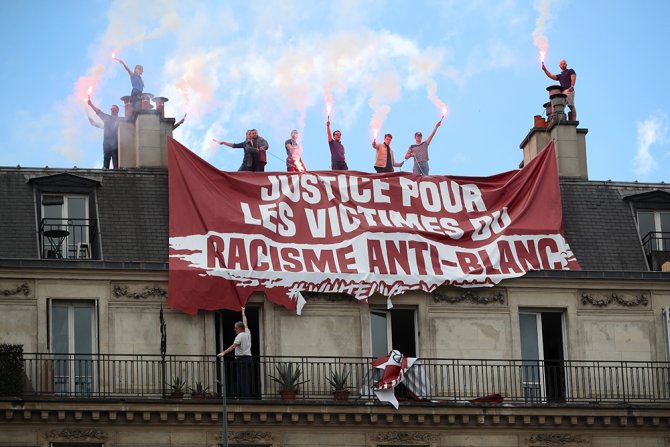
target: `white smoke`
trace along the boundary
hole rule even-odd
[[[291,21],[278,20],[276,2],[251,2],[242,6],[200,2],[189,5],[172,0],[168,2],[123,0],[110,4],[107,27],[90,49],[91,68],[80,78],[63,108],[64,120],[62,141],[58,145],[59,151],[68,157],[82,157],[77,137],[88,124],[82,115],[83,98],[89,85],[94,85],[93,99],[116,77],[127,78],[125,72],[111,57],[113,51],[131,67],[151,56],[153,62],[145,62],[145,82],[150,92],[170,98],[165,114],[179,118],[188,112],[185,125],[176,130],[181,141],[207,159],[224,155],[237,158],[240,152],[210,143],[212,138],[240,142],[244,135],[240,128],[258,127],[265,138],[288,138],[289,129],[305,130],[316,116],[320,124],[326,120],[326,102],[332,105],[331,119],[334,128],[347,130],[370,114],[370,125],[380,130],[395,104],[410,90],[425,89],[428,99],[438,108],[437,117],[444,106],[445,89],[437,81],[445,76],[461,82],[476,71],[510,64],[515,55],[496,47],[494,54],[504,54],[503,60],[485,57],[472,61],[472,67],[459,70],[445,66],[445,49],[440,46],[419,47],[415,41],[393,32],[380,30],[378,25],[365,25],[377,10],[378,4],[352,1],[330,5],[291,0]],[[342,8],[346,8],[346,17],[356,17],[353,23],[341,23],[336,19],[326,27],[314,27],[314,17],[342,17]],[[280,154],[284,148],[270,147],[271,154]],[[143,52],[145,46],[152,49],[151,54]]]
[[[645,176],[652,172],[656,168],[658,164],[655,157],[651,152],[651,147],[660,142],[665,142],[669,127],[667,115],[661,112],[656,112],[643,121],[637,123],[637,149],[634,161],[634,170],[636,174]]]
[[[543,61],[548,49],[548,39],[545,34],[545,30],[550,20],[550,16],[552,0],[535,0],[534,7],[539,13],[535,23],[535,28],[532,34],[533,38],[533,44],[537,47],[540,52],[541,58]]]

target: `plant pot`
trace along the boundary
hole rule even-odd
[[[184,395],[184,393],[182,392],[172,392],[171,391],[170,398],[177,399],[183,399]]]
[[[290,401],[295,400],[297,395],[297,391],[295,390],[284,390],[279,392],[282,400],[286,400]]]
[[[192,393],[192,399],[198,400],[205,399],[206,397],[206,393],[202,392],[196,392]]]
[[[346,390],[335,390],[332,392],[334,400],[339,401],[345,401],[349,400],[350,391],[345,389]]]

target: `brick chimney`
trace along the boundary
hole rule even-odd
[[[588,179],[585,137],[589,129],[578,129],[579,121],[567,119],[565,112],[566,102],[566,95],[562,93],[560,86],[552,85],[547,88],[550,101],[542,105],[548,118],[546,120],[537,114],[534,118],[534,125],[519,146],[523,151],[523,166],[527,165],[550,141],[554,141],[557,155],[559,176],[583,179]]]
[[[164,104],[168,98],[160,97],[156,98],[157,109],[151,103],[154,95],[144,92],[141,97],[141,109],[133,114],[132,105],[129,97],[123,97],[125,108],[125,119],[120,121],[119,130],[119,167],[124,168],[160,168],[167,169],[167,136],[171,136],[175,119],[164,117]]]

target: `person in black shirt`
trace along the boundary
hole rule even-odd
[[[562,69],[561,73],[556,75],[549,72],[546,68],[543,61],[541,67],[544,72],[549,78],[559,81],[563,93],[567,95],[567,103],[570,109],[568,116],[568,120],[577,120],[577,115],[576,108],[574,104],[575,91],[574,88],[576,81],[576,72],[572,69],[568,69],[566,60],[561,60],[558,66]]]
[[[103,112],[93,104],[89,96],[88,100],[88,104],[103,122],[103,129],[104,133],[103,140],[103,153],[104,157],[103,164],[103,169],[109,169],[110,159],[113,163],[113,168],[118,170],[118,144],[119,108],[116,104],[111,106],[111,115]]]

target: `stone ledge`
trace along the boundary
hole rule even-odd
[[[509,406],[414,405],[402,406],[397,411],[390,406],[377,403],[368,405],[352,402],[348,404],[310,403],[283,403],[278,402],[234,403],[228,405],[228,423],[237,426],[269,426],[307,424],[311,426],[355,426],[382,427],[400,424],[407,426],[430,428],[524,428],[573,429],[580,428],[602,430],[613,428],[630,430],[670,428],[670,406],[653,405],[563,406]],[[193,403],[160,402],[150,401],[139,402],[37,401],[0,402],[0,421],[4,424],[38,423],[42,425],[70,423],[98,425],[114,424],[135,425],[152,425],[173,424],[205,427],[220,425],[222,413],[221,402]]]

